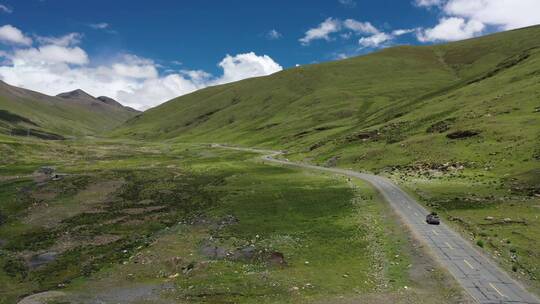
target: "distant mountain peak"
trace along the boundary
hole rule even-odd
[[[106,104],[117,106],[122,106],[121,104],[114,99],[106,96],[100,96],[95,99],[97,99],[101,101]]]
[[[130,107],[124,106],[120,103],[114,99],[106,96],[100,96],[96,98],[96,99],[102,102],[111,106],[113,106],[125,109],[132,112],[136,112],[138,113],[141,112]]]
[[[66,99],[77,98],[89,98],[93,99],[95,98],[81,89],[77,89],[69,92],[61,93],[55,96]]]

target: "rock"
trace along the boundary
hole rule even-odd
[[[271,252],[269,258],[268,256],[268,261],[271,265],[278,266],[286,266],[287,264],[285,258],[283,254],[279,252]]]
[[[184,275],[188,275],[195,267],[195,263],[193,262],[190,263],[184,267],[182,268],[182,272]]]
[[[485,219],[486,220],[490,221],[494,220],[494,217],[490,216],[486,216]]]
[[[503,222],[507,223],[512,221],[512,219],[510,218],[505,218],[504,217]]]
[[[32,256],[29,261],[28,266],[32,269],[34,269],[54,261],[57,257],[59,255],[55,252],[48,252]]]
[[[255,247],[251,246],[249,246],[235,251],[232,255],[232,259],[235,260],[242,260],[247,261],[252,260],[255,256],[257,251]]]
[[[203,255],[209,258],[216,259],[223,259],[227,257],[227,253],[228,253],[226,249],[218,246],[210,240],[205,240],[201,245],[200,252],[201,250],[202,256]]]
[[[44,166],[39,169],[38,168],[38,173],[39,173],[47,175],[52,175],[56,171],[55,167],[48,166]]]
[[[325,165],[327,167],[336,167],[337,165],[337,163],[340,158],[339,156],[334,156],[328,160]]]
[[[469,130],[464,130],[462,131],[457,131],[447,134],[446,137],[450,139],[460,139],[467,138],[479,135],[480,133],[479,131]]]

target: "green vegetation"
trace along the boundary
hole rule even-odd
[[[429,207],[437,210],[466,234],[486,233],[485,246],[506,268],[519,267],[518,276],[540,289],[540,259],[537,239],[540,234],[540,58],[540,26],[531,27],[443,45],[421,47],[401,46],[387,49],[368,55],[340,61],[294,68],[269,76],[206,89],[176,99],[144,113],[113,132],[114,136],[147,139],[157,138],[178,141],[216,142],[288,151],[287,159],[372,172],[389,176],[407,188]],[[517,253],[507,253],[505,240],[517,243]]]
[[[130,109],[108,104],[92,97],[83,92],[76,94],[71,93],[67,98],[53,97],[8,85],[0,80],[0,133],[18,136],[29,136],[49,140],[58,140],[68,137],[100,134],[118,126],[138,113]]]
[[[440,303],[461,301],[461,294],[405,234],[382,200],[367,185],[332,176],[262,164],[250,153],[210,149],[208,143],[214,142],[286,150],[287,159],[374,172],[395,180],[481,248],[488,251],[501,265],[538,291],[540,272],[540,207],[540,27],[533,27],[445,45],[422,47],[402,46],[347,60],[300,67],[268,76],[205,89],[179,98],[139,115],[111,116],[81,108],[81,102],[54,107],[47,101],[35,99],[16,100],[0,94],[0,300],[8,304],[28,294],[45,291],[59,303],[83,303],[96,296],[113,302],[194,303],[348,303],[360,300],[370,303]],[[55,166],[58,173],[67,173],[56,181],[36,170],[44,166]],[[133,117],[105,139],[81,136],[110,130],[129,117]],[[80,136],[75,140],[45,141],[33,138],[63,137]],[[33,135],[29,137],[8,136],[17,128]]]
[[[266,165],[253,160],[254,154],[209,149],[205,146],[178,144],[146,144],[124,141],[72,142],[68,145],[34,140],[23,143],[29,149],[21,157],[4,166],[0,190],[2,224],[0,228],[0,293],[3,303],[11,303],[24,295],[49,290],[59,290],[57,301],[82,303],[96,296],[112,301],[135,302],[134,295],[151,303],[167,303],[167,299],[192,303],[238,302],[290,303],[305,302],[313,303],[371,297],[381,304],[391,298],[400,301],[412,298],[422,301],[424,292],[431,295],[427,303],[439,303],[459,299],[460,293],[447,278],[425,269],[430,260],[417,261],[412,244],[371,187],[359,182],[352,184],[343,178]],[[56,182],[37,174],[24,176],[41,166],[55,164],[59,173],[70,173]],[[60,149],[65,148],[62,159],[43,160],[49,153],[46,148]],[[423,286],[423,279],[429,279],[433,284],[427,291]],[[414,269],[415,277],[408,275]],[[20,176],[6,175],[15,172]]]

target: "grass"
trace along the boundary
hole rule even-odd
[[[372,190],[363,184],[350,185],[344,179],[255,163],[252,154],[208,149],[208,143],[215,142],[287,150],[287,159],[372,172],[394,179],[471,240],[492,255],[504,267],[535,290],[540,290],[538,249],[540,176],[539,113],[540,26],[442,45],[420,47],[402,46],[347,60],[299,67],[264,77],[208,88],[179,98],[148,111],[113,131],[108,139],[84,138],[74,141],[51,142],[0,135],[1,214],[0,239],[4,241],[0,257],[0,289],[7,302],[29,293],[66,286],[67,296],[78,300],[97,294],[107,297],[134,294],[139,290],[153,302],[152,288],[179,302],[348,303],[360,299],[376,303],[401,302],[412,297],[414,302],[457,302],[459,297],[441,272],[415,268],[419,253]],[[31,173],[45,164],[71,174],[61,182],[38,185]],[[27,269],[29,258],[52,249],[61,253],[56,261],[36,269]],[[41,123],[39,115],[25,115],[14,105],[7,105],[10,121]],[[256,249],[248,261],[222,257],[226,253],[237,254],[249,245]],[[288,266],[271,265],[269,256],[278,252],[284,256]],[[231,216],[238,221],[224,225],[221,221]],[[422,289],[420,282],[430,282],[429,289]],[[103,192],[110,182],[118,186]],[[57,131],[70,133],[63,125]],[[35,214],[50,214],[43,220]]]
[[[286,158],[298,161],[366,171],[393,177],[397,182],[419,194],[422,201],[431,208],[443,210],[461,232],[474,235],[472,243],[480,232],[488,235],[480,237],[485,249],[492,253],[506,269],[517,268],[516,275],[538,290],[540,257],[534,253],[537,245],[540,185],[540,111],[540,49],[537,42],[540,36],[540,26],[535,26],[473,39],[440,45],[419,47],[401,46],[346,60],[294,68],[273,75],[205,89],[176,99],[150,110],[128,122],[111,134],[115,138],[129,137],[147,140],[157,139],[181,142],[215,142],[288,151]],[[483,218],[492,216],[499,220],[506,218],[522,220],[527,223],[487,224]],[[516,240],[518,254],[509,254],[503,245],[506,239]]]
[[[423,294],[418,281],[410,277],[409,270],[417,264],[411,254],[411,244],[385,205],[371,188],[361,182],[349,183],[346,179],[285,168],[268,166],[253,160],[255,154],[210,149],[206,146],[187,144],[142,144],[138,142],[104,140],[97,142],[73,142],[65,146],[67,158],[42,160],[45,147],[32,149],[14,163],[5,165],[4,172],[13,173],[23,168],[57,163],[59,171],[71,173],[61,181],[39,184],[29,177],[13,178],[1,181],[0,194],[3,223],[0,227],[0,239],[4,244],[0,250],[0,292],[3,303],[10,303],[25,295],[41,291],[60,290],[67,301],[82,302],[97,295],[113,301],[128,302],[136,290],[151,303],[161,303],[161,298],[194,303],[239,302],[290,303],[328,301],[379,294],[381,298],[394,297],[402,300]],[[249,247],[255,248],[253,255],[246,258],[218,257],[204,252],[209,243],[232,254]],[[446,302],[451,296],[439,291],[446,289],[447,278],[437,278],[433,292],[434,303]],[[45,252],[57,252],[54,262],[30,269],[28,261]],[[269,257],[276,252],[283,254],[286,264],[274,264]],[[231,217],[236,220],[222,226],[221,221]],[[32,142],[27,145],[49,145],[49,142]],[[162,295],[155,298],[151,289]],[[39,214],[49,214],[44,217],[33,216]]]

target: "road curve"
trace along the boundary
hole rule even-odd
[[[267,154],[261,158],[267,161],[279,164],[334,173],[361,179],[370,183],[377,189],[410,229],[417,239],[427,245],[437,259],[454,277],[459,283],[478,303],[485,304],[517,303],[530,304],[540,304],[540,300],[534,295],[525,290],[522,285],[513,279],[486,256],[479,251],[459,234],[443,223],[437,226],[426,224],[425,217],[429,212],[414,199],[388,179],[380,176],[362,173],[344,169],[330,168],[292,162],[274,158],[282,152],[235,147],[213,144],[212,147]]]

